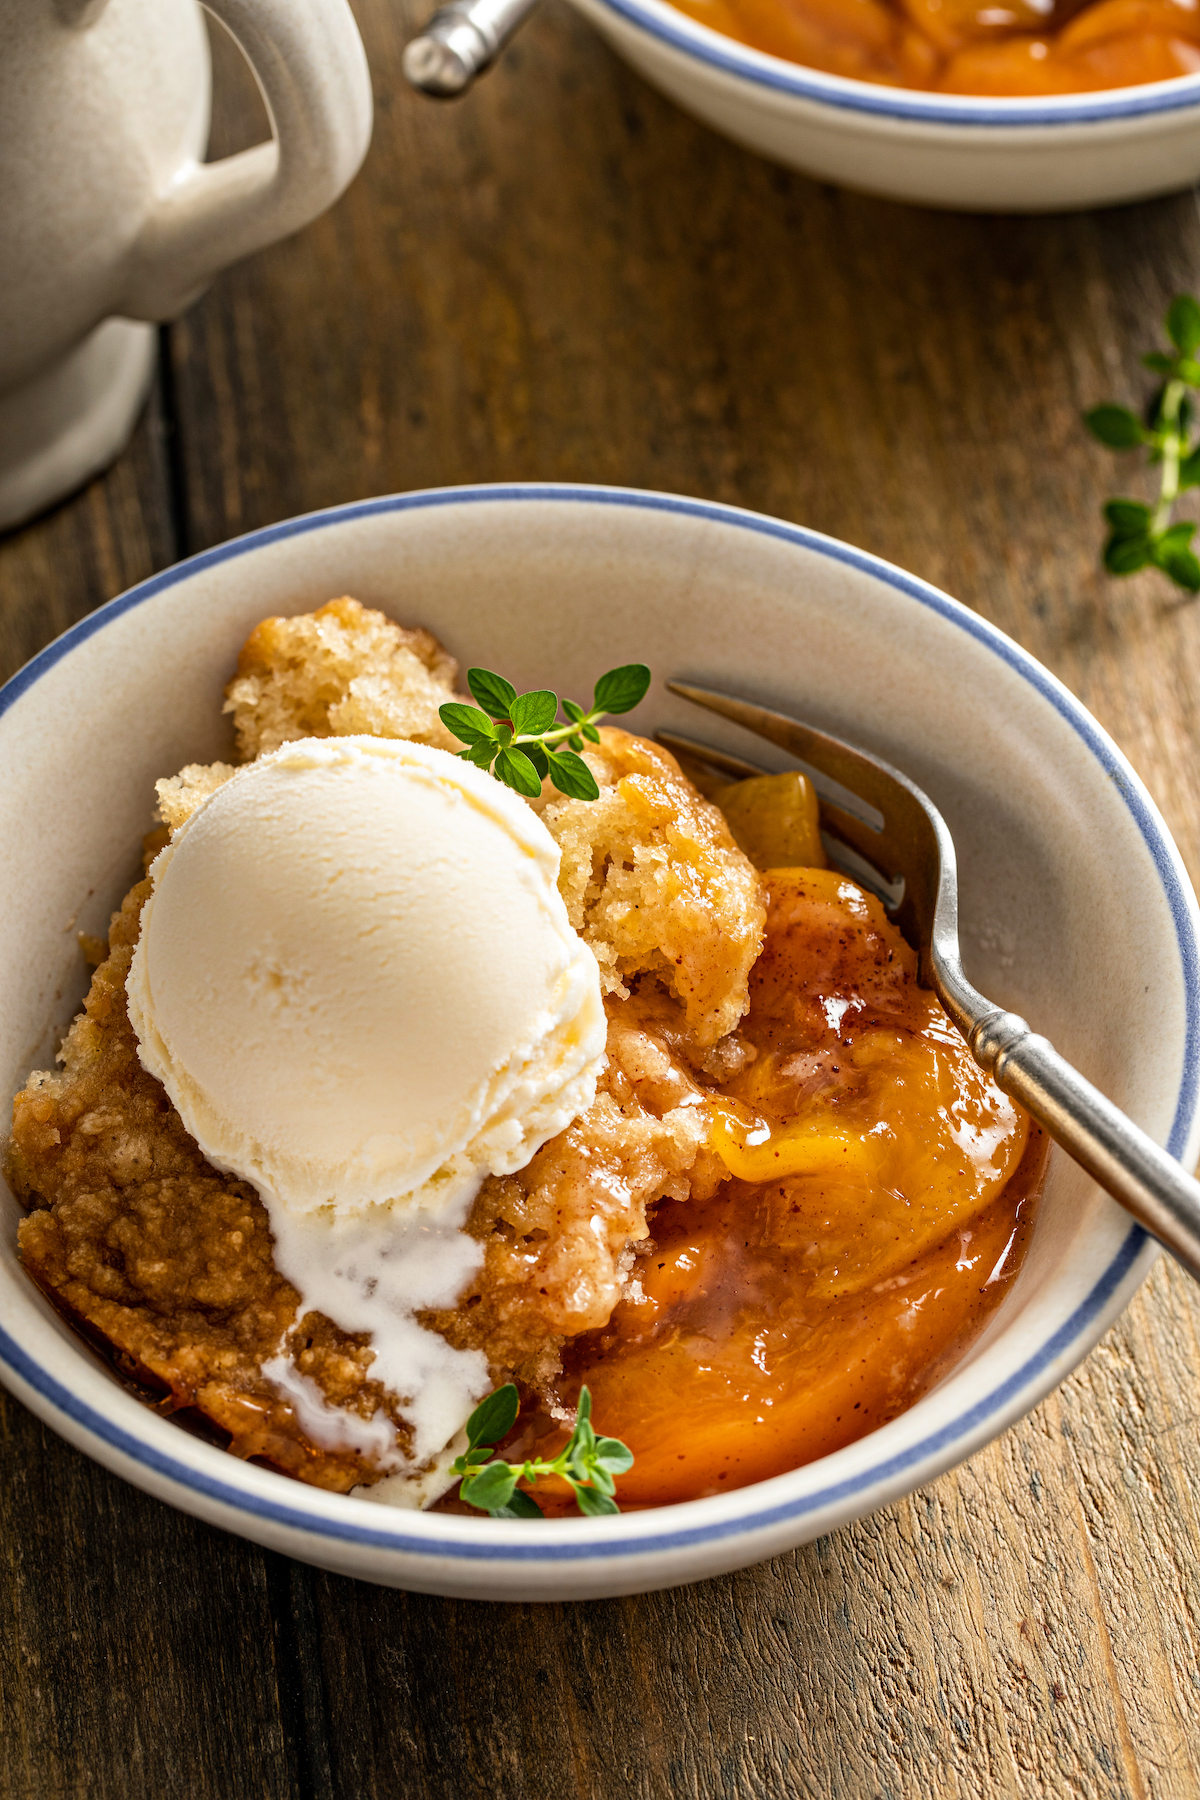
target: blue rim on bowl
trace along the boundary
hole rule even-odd
[[[1093,93],[1013,98],[942,95],[890,88],[797,65],[727,37],[660,0],[590,0],[601,11],[606,10],[664,44],[720,72],[773,91],[847,111],[908,122],[965,127],[1057,127],[1096,122],[1130,120],[1200,107],[1200,73],[1135,87]]]
[[[152,1475],[244,1515],[314,1537],[427,1558],[500,1563],[557,1563],[652,1554],[767,1529],[892,1485],[914,1468],[959,1460],[945,1453],[960,1447],[963,1456],[1007,1422],[1016,1402],[1031,1406],[1051,1384],[1050,1372],[1128,1287],[1126,1300],[1154,1256],[1153,1245],[1141,1228],[1133,1224],[1083,1302],[1006,1379],[950,1421],[912,1445],[806,1495],[740,1510],[735,1519],[695,1519],[711,1503],[696,1501],[646,1514],[589,1522],[586,1535],[536,1531],[536,1541],[520,1542],[522,1532],[488,1530],[489,1521],[428,1520],[428,1526],[474,1527],[468,1535],[413,1530],[414,1516],[372,1507],[370,1521],[328,1516],[325,1507],[338,1497],[304,1489],[312,1507],[300,1506],[297,1486],[275,1475],[280,1498],[263,1496],[165,1453],[122,1428],[47,1372],[0,1325],[0,1365],[42,1405],[114,1452]],[[229,563],[281,539],[317,532],[366,516],[486,502],[562,502],[673,513],[771,537],[866,573],[963,631],[1038,691],[1075,732],[1110,780],[1147,847],[1170,911],[1180,960],[1186,1023],[1184,1055],[1168,1147],[1177,1157],[1185,1151],[1200,1102],[1200,914],[1178,855],[1150,797],[1115,744],[1060,682],[1004,634],[920,579],[817,532],[725,505],[627,489],[561,484],[507,484],[426,491],[353,503],[272,525],[190,558],[145,581],[82,620],[33,659],[0,690],[0,715],[55,665],[116,618],[205,569]],[[190,1441],[203,1460],[218,1468],[225,1454]],[[361,1518],[368,1507],[351,1503]]]

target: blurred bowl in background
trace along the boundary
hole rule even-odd
[[[744,146],[807,174],[892,199],[956,210],[1031,213],[1068,211],[1126,202],[1183,189],[1200,178],[1200,75],[1118,90],[1025,99],[949,95],[887,87],[813,70],[751,48],[696,22],[663,0],[572,0],[576,7],[638,72],[690,113]]]

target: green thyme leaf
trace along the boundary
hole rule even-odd
[[[439,716],[446,727],[461,741],[470,745],[496,740],[496,726],[486,713],[460,702],[449,702],[439,707]]]
[[[533,1497],[519,1488],[515,1488],[506,1506],[493,1510],[492,1516],[504,1518],[544,1518],[542,1510]]]
[[[1147,430],[1139,418],[1126,408],[1113,404],[1103,404],[1092,409],[1084,415],[1086,426],[1100,442],[1110,448],[1120,450],[1138,447],[1147,440]]]
[[[1144,364],[1163,379],[1146,404],[1144,429],[1135,437],[1136,420],[1126,409],[1106,404],[1085,415],[1088,426],[1101,440],[1117,450],[1143,444],[1149,464],[1158,471],[1158,497],[1153,504],[1119,498],[1108,501],[1103,510],[1110,530],[1102,551],[1104,566],[1111,574],[1124,577],[1154,565],[1188,593],[1200,593],[1200,560],[1190,546],[1197,527],[1187,521],[1173,522],[1173,511],[1181,493],[1200,484],[1200,443],[1191,442],[1196,409],[1188,390],[1200,388],[1200,299],[1182,294],[1170,304],[1164,326],[1176,354],[1153,350],[1142,358]]]
[[[1104,515],[1116,537],[1127,537],[1148,533],[1152,516],[1150,507],[1143,503],[1125,499],[1113,499],[1105,504]]]
[[[479,707],[449,701],[438,710],[445,725],[468,748],[458,754],[528,798],[536,798],[548,776],[559,791],[571,797],[590,801],[599,798],[599,785],[580,753],[586,742],[601,743],[597,722],[607,714],[626,713],[638,705],[648,690],[652,674],[644,664],[629,664],[606,672],[595,685],[593,706],[587,711],[568,698],[560,703],[567,723],[558,723],[559,700],[551,690],[533,690],[522,694],[493,671],[471,668],[466,680]]]
[[[509,1506],[519,1474],[519,1468],[502,1461],[488,1462],[477,1474],[463,1480],[460,1487],[460,1497],[468,1503],[488,1512]]]
[[[497,719],[508,719],[512,703],[517,699],[517,692],[513,685],[492,671],[472,667],[467,673],[468,686],[473,696],[486,713]]]
[[[1103,558],[1105,568],[1112,574],[1122,576],[1133,574],[1146,566],[1152,560],[1152,545],[1148,534],[1136,536],[1110,538],[1104,547]]]
[[[581,1389],[575,1426],[567,1443],[552,1462],[537,1458],[517,1464],[490,1457],[491,1446],[513,1428],[520,1407],[516,1386],[509,1383],[483,1400],[467,1421],[468,1448],[451,1466],[451,1472],[461,1477],[459,1498],[495,1517],[543,1517],[540,1506],[517,1482],[534,1482],[544,1476],[554,1476],[567,1482],[581,1511],[596,1516],[620,1512],[614,1498],[616,1477],[633,1466],[633,1455],[619,1439],[597,1438],[591,1419],[591,1397],[588,1388]]]
[[[580,1486],[575,1489],[575,1499],[580,1511],[589,1516],[601,1516],[618,1514],[620,1509],[615,1500],[593,1488]]]
[[[470,1445],[494,1445],[500,1442],[513,1427],[519,1413],[519,1396],[517,1386],[508,1383],[489,1394],[473,1411],[466,1423],[467,1438]]]
[[[592,1479],[591,1459],[594,1453],[595,1442],[593,1433],[590,1442],[583,1440],[577,1435],[570,1449],[567,1472],[580,1482],[586,1482]],[[590,1431],[590,1426],[583,1429]],[[578,1425],[576,1429],[578,1435],[579,1429]]]
[[[1156,550],[1154,558],[1155,563],[1179,586],[1192,593],[1200,592],[1200,559],[1188,548],[1163,554]]]
[[[594,1456],[594,1466],[605,1470],[612,1475],[618,1475],[626,1472],[632,1466],[634,1459],[633,1454],[625,1444],[619,1440],[611,1438],[601,1438],[597,1440]]]
[[[515,747],[500,749],[493,765],[493,771],[499,779],[511,788],[529,798],[537,798],[541,792],[541,780],[534,765],[523,751]]]
[[[651,670],[645,665],[634,663],[611,670],[601,677],[595,687],[591,713],[619,715],[633,710],[645,696],[651,681]]]
[[[1183,356],[1188,357],[1200,346],[1200,303],[1190,295],[1182,294],[1173,300],[1167,312],[1165,324],[1170,339]]]
[[[1178,585],[1191,592],[1200,591],[1200,562],[1189,546],[1197,527],[1193,522],[1181,522],[1172,526],[1152,540],[1151,561]]]
[[[554,724],[558,710],[558,696],[549,690],[535,690],[516,697],[511,704],[509,715],[514,731],[519,735],[540,736]]]
[[[599,787],[592,772],[580,756],[569,750],[545,753],[550,779],[557,790],[571,797],[591,802],[599,797]]]

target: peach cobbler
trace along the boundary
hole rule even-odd
[[[226,693],[238,761],[186,767],[158,782],[159,827],[145,841],[145,872],[115,915],[107,943],[84,942],[95,974],[53,1070],[35,1072],[15,1099],[5,1175],[24,1205],[20,1257],[42,1291],[165,1410],[297,1479],[400,1504],[457,1505],[448,1466],[468,1414],[493,1388],[515,1382],[522,1408],[507,1441],[518,1458],[562,1441],[586,1384],[598,1428],[625,1439],[635,1458],[616,1486],[622,1507],[680,1501],[774,1475],[851,1442],[911,1405],[975,1337],[1019,1269],[1043,1156],[1041,1132],[975,1066],[878,899],[826,864],[813,792],[800,774],[719,785],[650,742],[609,725],[575,740],[597,796],[504,789],[443,722],[459,671],[439,642],[342,597],[303,617],[266,619],[249,637]],[[538,1496],[550,1512],[566,1507],[551,1482]]]

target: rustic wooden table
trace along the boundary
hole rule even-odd
[[[932,579],[996,622],[1057,671],[1121,742],[1160,803],[1195,878],[1200,875],[1200,606],[1178,605],[1158,579],[1116,584],[1097,572],[1098,509],[1115,469],[1079,428],[1079,409],[1102,398],[1139,399],[1138,363],[1173,292],[1200,286],[1200,224],[1193,195],[1091,216],[1026,220],[934,215],[842,193],[758,161],[700,128],[638,82],[558,0],[549,0],[501,65],[464,104],[441,108],[408,92],[399,69],[408,20],[395,0],[360,0],[378,110],[367,168],[340,207],[297,239],[231,272],[164,338],[161,378],[131,449],[104,479],[0,545],[0,657],[5,675],[100,601],[180,556],[293,512],[390,490],[498,478],[566,478],[636,484],[734,501],[839,534]],[[587,1606],[493,1607],[388,1592],[316,1572],[194,1523],[107,1476],[1,1398],[0,1797],[178,1800],[671,1796],[1155,1796],[1200,1795],[1200,1296],[1162,1264],[1122,1320],[1058,1394],[974,1461],[885,1513],[774,1562],[692,1589]],[[217,147],[234,148],[260,134],[257,100],[232,52],[219,46]]]

